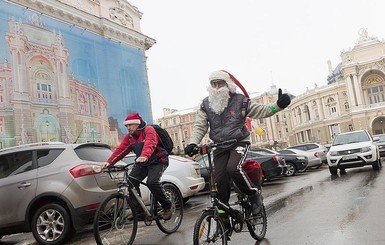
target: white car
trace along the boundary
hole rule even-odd
[[[307,157],[308,161],[307,169],[314,168],[318,168],[322,166],[323,164],[323,163],[318,153],[317,155],[317,152],[307,151],[291,148],[287,148],[282,151],[285,153],[290,153],[299,155]]]
[[[303,143],[305,144],[300,144],[288,147],[286,148],[289,149],[296,149],[311,152],[318,155],[317,157],[319,157],[323,163],[327,164],[327,159],[326,157],[328,150],[325,146],[317,143]]]
[[[177,187],[182,195],[184,203],[188,201],[189,197],[194,195],[204,188],[205,184],[204,178],[201,175],[200,171],[200,167],[198,163],[192,160],[182,157],[174,155],[169,155],[169,165],[163,174],[161,178],[162,183],[170,183]],[[145,185],[140,185],[142,198],[147,203],[148,203],[150,195],[149,189]],[[127,163],[132,163],[135,161],[136,155],[130,154],[121,160]]]
[[[338,169],[344,173],[346,168],[361,167],[367,165],[372,165],[373,170],[379,170],[382,166],[380,159],[379,149],[376,143],[380,139],[377,137],[372,138],[368,131],[364,130],[357,130],[359,131],[354,131],[340,134],[336,135],[331,146],[327,155],[327,160],[329,167],[331,175],[336,175]]]

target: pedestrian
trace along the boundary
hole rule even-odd
[[[141,181],[147,177],[147,186],[155,198],[161,205],[164,211],[163,218],[165,220],[169,220],[172,215],[170,200],[166,197],[165,192],[161,183],[160,179],[169,164],[168,154],[166,150],[159,146],[160,142],[160,138],[153,127],[148,125],[147,124],[138,113],[132,113],[126,117],[124,124],[128,130],[128,131],[120,145],[116,148],[107,161],[103,166],[104,168],[113,165],[124,157],[130,152],[134,152],[137,157],[134,165],[129,175],[134,178]],[[130,199],[133,204],[135,209],[138,213],[138,218],[143,219],[145,213],[135,198],[130,195]],[[134,180],[133,182],[137,191],[138,191],[140,195],[139,182]]]
[[[196,153],[197,146],[201,141],[209,129],[209,138],[216,143],[234,139],[238,141],[230,146],[217,147],[214,151],[213,156],[215,179],[218,192],[218,197],[223,203],[228,204],[231,190],[231,178],[242,193],[249,195],[252,205],[252,214],[257,215],[261,210],[261,199],[260,190],[250,180],[242,169],[241,165],[245,160],[250,143],[249,134],[245,121],[245,117],[256,118],[263,118],[271,116],[287,107],[291,101],[290,97],[286,93],[282,94],[282,89],[278,90],[278,100],[274,103],[263,105],[255,102],[249,99],[244,95],[236,92],[236,82],[238,82],[233,76],[225,71],[214,71],[209,77],[210,84],[207,89],[209,94],[202,102],[196,116],[196,119],[189,144],[185,148],[185,154],[192,156]]]

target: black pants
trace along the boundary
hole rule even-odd
[[[160,203],[163,209],[169,209],[171,206],[171,202],[167,198],[165,194],[164,189],[160,181],[160,179],[163,173],[168,166],[169,165],[163,164],[152,164],[147,166],[136,163],[133,168],[129,175],[141,181],[147,177],[147,186],[153,195],[155,199]],[[132,200],[135,207],[138,211],[141,210],[139,204],[134,197],[129,199]],[[139,187],[139,182],[133,181],[134,185],[140,194]]]
[[[219,148],[214,151],[214,162],[215,180],[217,185],[218,193],[218,199],[227,204],[229,200],[231,191],[231,178],[243,194],[252,195],[256,193],[257,189],[249,179],[245,172],[241,168],[242,164],[245,160],[249,145],[247,142],[239,142],[230,148],[223,149]]]

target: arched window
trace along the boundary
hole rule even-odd
[[[384,78],[378,74],[372,74],[367,77],[366,78],[363,83],[363,88],[365,92],[366,90],[366,95],[368,99],[368,103],[370,104],[374,104],[378,103],[383,102],[385,101],[385,97],[384,86],[385,85]]]
[[[330,115],[337,114],[337,103],[333,97],[328,97],[327,100],[327,106],[329,110]]]

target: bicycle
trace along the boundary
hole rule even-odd
[[[204,244],[227,244],[228,240],[231,236],[233,232],[239,233],[243,231],[244,225],[246,225],[250,234],[254,239],[259,241],[264,239],[267,229],[267,218],[265,208],[262,201],[261,212],[256,217],[252,215],[252,210],[250,201],[247,195],[241,193],[234,183],[234,188],[237,197],[236,201],[227,205],[220,201],[217,197],[217,191],[213,175],[213,165],[211,159],[211,152],[215,147],[233,144],[237,140],[231,140],[218,143],[211,143],[200,147],[196,151],[200,151],[202,155],[207,154],[209,166],[208,167],[210,190],[211,206],[203,210],[202,212],[196,221],[193,234],[193,245]],[[223,213],[224,210],[225,216]]]
[[[110,166],[105,170],[117,184],[118,191],[110,195],[101,203],[96,212],[93,225],[94,227],[94,237],[98,245],[106,244],[107,245],[120,244],[118,245],[126,244],[130,245],[134,242],[138,227],[138,223],[137,210],[134,209],[129,196],[133,196],[138,202],[145,213],[145,217],[144,224],[151,225],[153,219],[161,231],[167,234],[177,231],[181,224],[183,217],[183,199],[181,194],[178,189],[174,185],[167,183],[163,185],[166,195],[170,200],[172,204],[172,216],[170,220],[163,220],[162,216],[163,210],[160,205],[151,194],[150,199],[150,207],[148,208],[134,186],[133,180],[137,181],[141,184],[147,186],[147,184],[133,177],[129,176],[129,169],[132,164],[126,165],[116,165]]]

